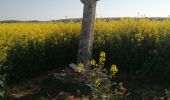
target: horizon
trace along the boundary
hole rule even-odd
[[[54,19],[48,20],[14,20],[16,19],[12,20],[0,20],[0,22],[4,22],[8,21],[6,22],[10,21],[8,22],[12,21],[16,22],[14,21],[23,22],[29,22],[34,21],[32,22],[36,21],[34,22],[38,21],[36,22],[41,22],[45,21],[43,22],[54,21],[63,21],[67,20],[65,21],[70,20],[82,20],[82,18],[65,18],[61,19],[56,19],[52,20]],[[103,18],[95,18],[98,19],[113,19],[114,20],[124,18],[135,18],[140,19],[144,18],[149,19],[170,19],[170,17],[103,17],[105,18],[101,17]]]
[[[1,1],[0,2],[0,21],[9,20],[30,21],[36,20],[41,21],[59,20],[66,19],[71,19],[82,18],[83,14],[83,4],[78,0],[71,1],[65,0],[53,0],[49,1],[45,0],[37,0],[35,1],[31,0],[27,1],[25,0],[12,0],[14,1],[7,0],[3,0]],[[112,0],[114,1],[108,0],[100,0],[97,5],[96,14],[96,18],[105,18],[126,17],[164,17],[169,18],[170,16],[170,11],[167,10],[170,9],[170,6],[167,4],[170,4],[170,1],[166,0],[148,0],[150,1],[144,0],[125,0],[127,1],[121,0]]]

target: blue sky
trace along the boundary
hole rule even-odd
[[[81,18],[83,13],[83,4],[81,4],[80,0],[0,0],[0,20],[48,20],[63,19],[67,17],[68,18]],[[170,0],[100,0],[97,5],[97,12],[96,10],[97,17],[126,17],[124,16],[133,17],[144,15],[147,17],[168,17],[169,14],[170,16]]]

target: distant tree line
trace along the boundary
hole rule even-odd
[[[68,19],[64,19],[54,20],[46,21],[32,20],[28,21],[14,20],[6,20],[0,21],[0,23],[18,23],[33,22],[70,22],[71,21],[78,22],[82,21],[82,18],[70,18]],[[159,21],[170,19],[169,17],[126,17],[129,18],[135,19],[133,18],[138,19],[139,19],[143,18],[151,20],[161,20]],[[119,20],[123,18],[127,18],[125,17],[114,17],[112,18],[96,18],[96,20],[98,20],[102,19],[107,21],[108,20]]]

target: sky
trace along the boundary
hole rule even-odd
[[[82,18],[83,12],[83,4],[79,1],[81,0],[0,0],[0,20],[42,20],[40,21],[53,20],[69,18]],[[138,17],[142,16],[151,17],[168,17],[170,14],[170,0],[101,0],[97,2],[96,17]]]

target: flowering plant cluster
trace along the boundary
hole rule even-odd
[[[106,56],[105,52],[102,51],[100,54],[100,57],[98,63],[93,59],[90,61],[89,62],[91,66],[91,69],[87,71],[85,71],[85,73],[83,74],[85,74],[87,79],[86,83],[90,88],[91,86],[92,92],[93,94],[97,94],[98,95],[100,93],[104,92],[108,92],[112,91],[110,90],[112,83],[111,85],[111,80],[110,80],[112,76],[116,76],[115,75],[118,71],[118,69],[116,65],[114,64],[111,66],[110,71],[107,71],[106,67],[105,69],[105,64]],[[83,73],[81,72],[85,70],[83,69],[85,69],[83,64],[81,63],[80,62],[77,66],[77,69],[79,73]]]

